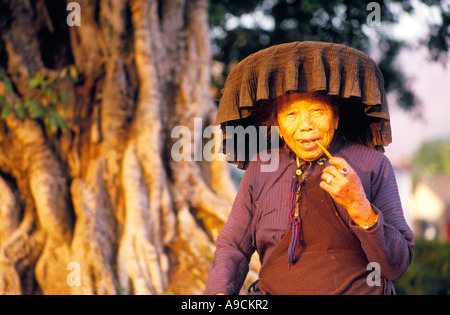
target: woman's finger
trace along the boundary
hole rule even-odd
[[[321,179],[324,181],[328,184],[332,184],[331,183],[332,180],[335,176],[327,172],[324,172],[323,174],[322,172]]]
[[[342,175],[334,165],[331,165],[329,166],[325,168],[324,167],[323,173],[327,173],[333,175],[333,176],[337,176]]]
[[[345,159],[338,157],[334,157],[329,160],[330,165],[332,165],[336,167],[337,169],[342,168],[347,168],[347,169],[351,168],[350,166]]]

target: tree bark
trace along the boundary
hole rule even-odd
[[[194,126],[194,118],[201,118],[202,129],[214,122],[216,111],[210,88],[210,45],[208,35],[208,0],[163,0],[80,0],[81,26],[68,26],[66,22],[67,11],[65,4],[50,8],[47,1],[3,0],[1,4],[10,15],[2,30],[0,44],[0,67],[6,70],[14,88],[9,94],[5,92],[4,82],[0,81],[0,92],[11,104],[36,94],[27,82],[39,73],[49,78],[59,77],[53,88],[59,91],[66,90],[70,102],[56,105],[63,112],[69,130],[50,133],[45,130],[42,120],[29,118],[19,119],[12,114],[0,121],[0,294],[161,294],[168,291],[177,294],[199,294],[203,292],[218,233],[227,218],[235,192],[227,167],[223,161],[175,161],[171,155],[172,144],[182,140],[185,150],[208,140]],[[171,130],[177,126],[188,126],[192,136],[188,139],[171,139]],[[79,80],[71,80],[66,73],[69,67],[77,70]]]

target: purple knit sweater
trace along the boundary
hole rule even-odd
[[[259,160],[251,162],[243,177],[228,220],[218,237],[216,244],[217,246],[206,286],[206,294],[238,294],[248,273],[250,259],[254,251],[258,252],[263,265],[289,226],[289,185],[296,168],[296,163],[284,148],[273,150],[272,155],[279,154],[279,166],[272,172],[261,172],[261,165],[271,163]],[[367,197],[378,214],[378,222],[373,229],[367,230],[358,227],[352,220],[344,208],[337,206],[339,213],[352,233],[360,240],[362,248],[369,262],[377,262],[380,266],[382,277],[393,280],[399,279],[407,270],[412,259],[414,246],[414,235],[405,221],[394,175],[390,162],[384,154],[361,145],[337,141],[333,141],[330,151],[332,155],[344,158],[359,175]],[[313,163],[311,175],[318,174],[322,169],[317,163]],[[392,283],[388,281],[387,291],[393,291]],[[324,167],[330,164],[326,161]]]

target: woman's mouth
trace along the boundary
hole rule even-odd
[[[317,147],[316,141],[320,139],[315,139],[313,140],[304,140],[298,141],[304,149],[309,150],[313,149]]]

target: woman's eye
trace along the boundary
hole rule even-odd
[[[287,118],[291,118],[295,117],[295,112],[288,112],[286,113],[285,113],[284,117]]]
[[[326,111],[322,109],[319,109],[312,111],[311,115],[316,116],[323,116],[326,112]]]

